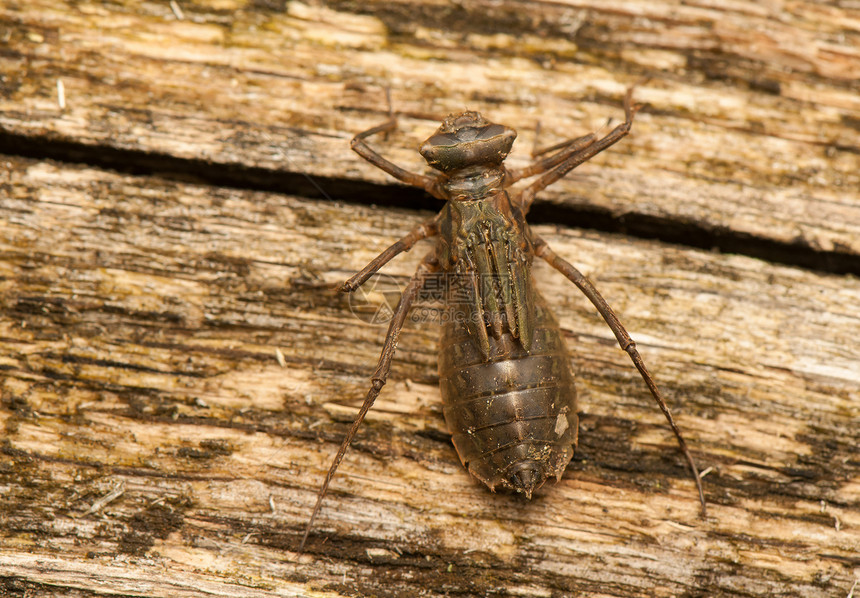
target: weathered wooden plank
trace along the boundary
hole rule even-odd
[[[664,423],[631,365],[581,296],[547,267],[536,270],[540,286],[560,318],[577,370],[583,416],[580,450],[565,478],[530,502],[488,492],[462,470],[444,432],[435,375],[435,325],[415,322],[402,337],[391,379],[342,467],[304,556],[293,553],[330,459],[364,393],[385,329],[363,323],[330,288],[423,218],[420,214],[109,173],[83,167],[5,158],[0,207],[0,282],[3,445],[0,449],[0,578],[12,592],[161,595],[299,596],[514,595],[535,596],[847,596],[860,566],[860,468],[857,461],[859,282],[851,276],[822,275],[754,260],[593,233],[538,227],[539,233],[592,277],[625,320],[665,390],[702,466],[714,468],[705,478],[711,518],[699,521],[695,492]],[[386,267],[393,286],[403,283],[420,258],[420,249]]]
[[[535,122],[543,123],[542,144],[602,127],[607,118],[620,118],[620,99],[627,86],[639,82],[637,99],[644,104],[631,139],[543,195],[542,221],[619,227],[703,247],[716,246],[836,272],[857,272],[860,247],[860,126],[860,14],[855,8],[814,3],[604,2],[332,2],[317,5],[221,0],[217,2],[177,1],[183,20],[167,2],[116,3],[33,0],[0,7],[6,47],[0,59],[3,87],[0,114],[4,151],[27,149],[31,155],[85,156],[90,163],[144,162],[136,150],[155,160],[147,168],[184,168],[168,159],[194,160],[198,176],[226,176],[223,164],[309,174],[328,181],[365,180],[390,185],[385,175],[357,161],[345,144],[352,135],[382,120],[387,110],[382,89],[390,87],[403,130],[386,141],[386,151],[395,159],[422,169],[414,149],[446,112],[475,107],[521,131],[521,140],[512,160],[523,163],[534,140]],[[234,185],[249,174],[244,171],[231,174]],[[71,146],[49,145],[49,140],[67,140]],[[267,185],[297,185],[292,178]],[[65,105],[58,105],[60,82]]]

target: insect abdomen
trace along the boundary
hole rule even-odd
[[[535,323],[530,350],[526,351],[507,329],[499,338],[490,337],[490,355],[484,356],[466,324],[456,318],[464,313],[451,307],[442,330],[439,366],[444,413],[458,455],[470,472],[493,490],[501,488],[519,491],[529,496],[551,476],[560,479],[572,456],[577,441],[578,423],[575,389],[567,355],[557,322],[541,297],[534,291]]]

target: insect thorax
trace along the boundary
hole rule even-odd
[[[489,354],[489,336],[499,338],[505,332],[509,332],[527,350],[531,345],[534,322],[530,268],[533,255],[525,222],[513,212],[506,192],[502,191],[489,199],[468,201],[449,201],[444,209],[440,233],[439,262],[449,276],[448,295],[449,310],[467,325],[482,352]]]

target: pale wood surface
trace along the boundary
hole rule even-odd
[[[326,588],[334,595],[492,594],[559,595],[582,590],[598,595],[847,595],[858,547],[857,405],[860,284],[855,280],[646,242],[539,227],[539,232],[592,276],[623,315],[670,397],[703,466],[716,468],[705,479],[712,517],[699,522],[695,494],[662,420],[625,356],[581,296],[547,268],[538,268],[540,285],[561,319],[577,367],[583,417],[581,450],[566,478],[532,502],[490,494],[462,471],[444,432],[436,388],[434,324],[415,324],[404,334],[392,376],[338,477],[306,556],[293,553],[322,476],[366,386],[385,329],[363,323],[330,288],[422,217],[408,213],[114,175],[95,170],[9,159],[7,181],[14,197],[3,200],[3,407],[4,541],[0,570],[16,579],[140,595],[216,593],[230,595],[314,595],[309,588]],[[402,285],[421,255],[417,251],[386,269]],[[124,494],[90,514],[92,506],[119,486]]]
[[[3,444],[0,448],[0,592],[13,595],[250,596],[848,596],[860,568],[858,441],[860,286],[856,278],[546,223],[583,212],[649,216],[677,231],[722,227],[737,240],[749,236],[830,264],[811,249],[840,252],[838,271],[855,271],[858,250],[857,11],[812,5],[622,3],[596,8],[589,3],[365,3],[361,16],[347,3],[318,7],[222,2],[181,4],[183,21],[165,3],[11,3],[0,9],[3,151],[0,208],[0,281]],[[385,329],[364,323],[331,288],[430,213],[303,198],[259,189],[302,180],[277,173],[306,173],[327,191],[394,197],[400,189],[347,151],[348,137],[386,116],[382,86],[390,85],[402,131],[378,142],[391,157],[420,169],[414,145],[432,131],[435,117],[469,105],[520,129],[523,161],[538,117],[544,130],[580,134],[618,116],[624,87],[645,77],[635,135],[544,197],[540,234],[594,280],[624,319],[666,392],[703,468],[711,518],[699,521],[694,489],[666,427],[629,362],[583,297],[545,266],[536,271],[543,292],[562,323],[577,372],[583,415],[580,449],[565,478],[531,502],[488,492],[464,473],[446,436],[436,385],[436,326],[415,322],[402,336],[392,375],[338,476],[305,556],[294,552],[323,474],[366,389]],[[385,268],[393,278],[369,298],[379,301],[410,275],[426,246]],[[183,171],[213,181],[228,163],[261,169],[228,173],[233,188],[171,180]],[[15,153],[85,160],[91,167],[16,157]],[[66,108],[57,106],[57,77],[63,80]]]
[[[117,3],[28,0],[0,9],[10,50],[1,57],[4,99],[0,100],[0,127],[17,136],[144,152],[195,160],[390,184],[385,174],[357,161],[346,148],[348,138],[386,118],[385,86],[391,89],[395,110],[403,114],[400,133],[389,140],[388,153],[398,161],[421,168],[415,149],[445,114],[469,107],[516,128],[521,137],[513,162],[524,161],[533,142],[535,123],[542,122],[542,145],[602,127],[609,117],[619,119],[622,92],[639,81],[636,98],[645,104],[630,140],[541,196],[565,207],[568,220],[585,212],[625,217],[627,225],[678,233],[686,242],[696,241],[701,230],[716,236],[726,230],[803,249],[852,256],[852,266],[835,270],[857,272],[860,249],[860,10],[822,6],[814,2],[460,2],[335,2],[319,7],[289,1],[283,11],[266,3],[237,0],[179,3],[185,20],[178,20],[167,2]],[[64,88],[65,108],[58,107],[57,80]]]

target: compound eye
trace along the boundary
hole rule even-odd
[[[475,129],[473,129],[475,135],[474,139],[486,140],[504,134],[506,128],[502,125],[496,124],[491,125]]]
[[[488,126],[478,127],[463,127],[452,134],[438,133],[430,137],[427,141],[430,145],[440,147],[449,147],[454,146],[460,143],[476,141],[485,141],[504,134],[505,128],[503,125],[493,124]]]
[[[457,144],[462,141],[453,135],[447,134],[434,134],[424,142],[433,146],[446,147],[457,145]]]

